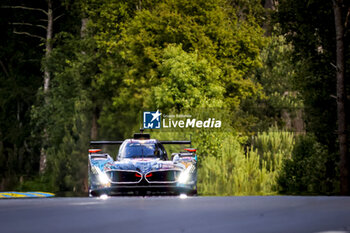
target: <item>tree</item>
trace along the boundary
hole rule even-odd
[[[41,102],[37,103],[32,112],[32,118],[38,132],[44,127],[47,132],[47,144],[45,150],[47,154],[47,168],[45,175],[48,188],[53,191],[63,190],[80,192],[87,189],[87,181],[86,174],[87,168],[84,160],[89,145],[89,141],[92,127],[91,120],[95,103],[93,102],[98,94],[94,89],[93,83],[95,76],[99,71],[98,64],[100,64],[100,54],[96,52],[96,44],[89,34],[83,23],[85,16],[80,10],[80,2],[71,4],[66,3],[65,21],[69,26],[61,26],[53,39],[55,44],[52,49],[50,56],[45,62],[51,73],[51,80],[49,96],[49,104],[46,104],[44,92],[40,92],[42,98],[40,98]]]
[[[348,142],[346,130],[349,124],[346,120],[346,90],[350,87],[343,81],[348,74],[345,68],[349,63],[347,58],[350,52],[348,44],[343,43],[346,39],[345,37],[349,31],[347,27],[348,13],[350,5],[348,1],[325,1],[289,1],[279,1],[277,16],[282,29],[282,33],[291,41],[294,47],[294,62],[299,61],[302,65],[296,74],[295,83],[303,97],[305,106],[306,130],[314,133],[321,144],[327,145],[329,153],[337,152],[340,156],[341,189],[343,194],[348,193],[348,188],[349,177],[347,157],[348,149],[346,145]],[[334,67],[336,70],[337,82],[334,78]],[[338,134],[338,143],[336,137]]]
[[[295,145],[290,152],[292,156],[291,159],[286,159],[283,161],[282,170],[278,175],[278,180],[280,192],[284,194],[324,194],[322,195],[337,194],[339,191],[339,182],[336,173],[333,177],[329,173],[329,167],[328,165],[332,160],[331,165],[333,170],[335,165],[333,155],[327,151],[326,146],[320,144],[312,134],[306,135],[299,135],[296,139]]]
[[[46,31],[46,36],[44,37],[35,33],[31,32],[23,31],[18,31],[14,29],[13,33],[20,35],[23,35],[41,39],[45,44],[45,54],[43,58],[45,60],[49,59],[50,55],[52,51],[53,27],[53,22],[57,20],[63,15],[59,15],[54,18],[53,5],[53,0],[46,0],[47,5],[45,10],[40,7],[32,7],[20,5],[5,5],[1,8],[6,8],[38,12],[44,14],[47,18],[39,18],[39,21],[47,22],[45,26],[40,23],[35,24],[30,22],[11,22],[12,25],[19,26],[28,26],[41,28]],[[51,73],[47,65],[44,64],[43,69],[44,69],[43,78],[44,81],[43,90],[46,105],[49,103],[48,94],[50,86]],[[46,152],[43,146],[40,153],[40,166],[39,171],[44,172],[46,165]],[[48,138],[47,133],[45,127],[43,130],[43,145],[47,143]]]
[[[103,71],[99,79],[105,83],[110,83],[109,87],[118,84],[113,99],[113,109],[111,114],[117,109],[121,110],[125,108],[132,109],[135,114],[141,109],[150,107],[151,88],[160,85],[161,74],[158,69],[161,65],[165,49],[170,44],[181,44],[183,52],[192,53],[198,50],[198,59],[204,59],[214,67],[220,67],[222,74],[218,84],[225,87],[224,97],[228,104],[232,108],[238,107],[241,100],[247,96],[259,92],[257,86],[249,79],[247,74],[255,67],[260,65],[259,52],[264,43],[262,29],[252,20],[237,19],[236,13],[226,1],[172,1],[168,0],[150,5],[136,12],[135,16],[124,24],[120,34],[116,35],[114,30],[104,29],[102,36],[95,36],[99,45],[109,53],[107,59],[101,66]],[[107,120],[111,115],[103,111],[100,120],[102,129],[111,127]],[[113,18],[106,19],[105,25],[114,25],[117,19]],[[114,132],[118,131],[119,126],[115,127]]]
[[[220,82],[221,75],[221,71],[219,68],[211,66],[207,60],[203,58],[198,58],[198,53],[187,53],[182,50],[181,46],[171,45],[165,48],[161,64],[158,69],[160,77],[159,84],[150,89],[152,94],[149,105],[167,112],[173,111],[176,112],[180,110],[192,112],[197,108],[220,108],[224,107],[223,95],[225,90]]]
[[[30,113],[31,107],[35,101],[35,97],[38,89],[42,84],[42,74],[40,71],[40,66],[42,55],[42,49],[38,42],[38,38],[20,35],[12,32],[20,26],[12,24],[14,22],[20,22],[25,17],[28,21],[32,20],[37,16],[34,12],[20,11],[17,9],[0,8],[0,26],[2,29],[0,36],[0,132],[0,189],[14,189],[19,182],[29,177],[38,172],[39,168],[39,156],[38,158],[39,151],[36,143],[31,134],[31,126]],[[8,5],[9,2],[4,2],[0,5]],[[34,27],[40,32],[41,28]]]
[[[349,157],[348,145],[347,115],[347,111],[346,107],[347,97],[345,80],[345,48],[344,44],[345,32],[345,28],[348,23],[348,19],[350,11],[350,4],[348,5],[349,9],[345,8],[344,4],[342,0],[333,0],[334,19],[335,23],[336,41],[336,73],[337,107],[338,129],[339,150],[340,156],[340,176],[341,194],[346,195],[350,195],[350,186]],[[348,11],[347,16],[345,20],[343,20],[343,8]]]
[[[268,43],[261,52],[262,66],[256,68],[252,75],[252,80],[261,85],[262,94],[248,98],[242,103],[242,108],[248,116],[243,123],[247,125],[247,129],[253,133],[262,130],[267,130],[270,126],[278,125],[279,127],[299,132],[303,131],[303,123],[301,118],[302,100],[299,93],[294,84],[294,81],[299,64],[292,61],[293,56],[293,48],[292,44],[287,42],[284,36],[275,34],[268,38]],[[251,118],[251,121],[246,120]]]

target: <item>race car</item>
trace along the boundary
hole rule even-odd
[[[182,152],[172,154],[172,159],[169,160],[168,155],[163,145],[166,144],[187,144],[191,145],[191,141],[159,141],[155,139],[150,139],[150,134],[143,133],[136,133],[132,139],[127,139],[123,141],[91,141],[89,145],[97,146],[95,145],[116,144],[120,145],[116,160],[113,159],[108,153],[104,153],[101,149],[89,149],[89,176],[88,180],[89,186],[89,196],[129,194],[141,195],[158,194],[182,194],[193,195],[197,194],[197,158],[196,149],[191,148],[187,148]]]

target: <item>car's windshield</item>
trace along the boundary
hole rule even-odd
[[[125,145],[120,152],[120,157],[123,158],[152,158],[152,157],[156,158],[160,157],[160,155],[159,148],[157,148],[155,143],[139,143],[133,142]]]

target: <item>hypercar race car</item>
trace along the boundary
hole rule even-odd
[[[89,196],[99,196],[103,194],[109,195],[130,194],[140,195],[159,194],[183,194],[193,195],[197,194],[197,160],[196,149],[191,148],[187,148],[182,152],[172,154],[172,160],[168,160],[168,155],[163,145],[166,144],[191,144],[191,141],[159,141],[155,139],[150,139],[150,134],[138,133],[131,139],[127,139],[123,141],[91,141],[90,144],[94,146],[108,144],[120,144],[118,155],[115,161],[109,154],[101,151],[101,149],[89,149],[89,181]]]

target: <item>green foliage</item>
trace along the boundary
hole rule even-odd
[[[93,104],[93,99],[98,103],[93,87],[92,83],[98,70],[96,63],[100,57],[94,53],[94,43],[90,40],[80,40],[79,45],[73,35],[67,34],[60,34],[60,38],[62,45],[53,50],[49,60],[45,61],[50,68],[53,77],[50,88],[49,103],[45,102],[41,92],[39,96],[41,101],[32,109],[32,119],[35,124],[35,131],[43,137],[38,139],[47,143],[43,144],[47,157],[47,170],[44,175],[48,177],[47,188],[51,191],[81,191],[85,190],[87,185],[84,186],[84,181],[87,176],[87,164],[86,155],[89,144],[90,133]],[[44,128],[46,135],[42,135]]]
[[[301,64],[295,70],[295,85],[304,100],[305,112],[304,116],[306,124],[306,130],[315,135],[317,143],[308,143],[323,156],[318,158],[319,162],[318,171],[319,180],[315,179],[316,174],[307,174],[301,171],[296,170],[293,174],[301,174],[297,177],[305,177],[308,181],[300,179],[294,181],[288,179],[284,181],[284,191],[292,193],[298,192],[313,193],[330,193],[338,191],[336,179],[337,175],[337,161],[339,161],[339,143],[337,139],[337,116],[336,83],[336,69],[335,65],[336,51],[336,38],[333,7],[332,2],[328,1],[309,1],[306,3],[300,0],[294,1],[288,1],[284,0],[279,2],[278,11],[275,15],[282,30],[288,41],[292,43],[294,50],[292,54],[293,62]],[[289,164],[286,168],[293,167],[299,163],[307,169],[313,160],[317,160],[316,155],[306,155],[302,159],[296,158],[296,162]],[[345,67],[345,76],[349,76],[349,65],[350,45],[346,42],[344,48]],[[321,167],[326,165],[326,175],[321,175]],[[350,5],[346,1],[341,5],[344,9],[348,9]],[[345,27],[344,35],[349,34],[350,27]],[[347,82],[345,89],[349,90],[350,86]],[[342,17],[346,17],[344,10]],[[284,177],[292,179],[292,177],[286,176]],[[296,183],[301,181],[300,185]]]
[[[269,171],[280,171],[283,159],[291,159],[291,152],[294,147],[294,133],[286,131],[280,131],[276,128],[273,127],[267,132],[258,133],[256,137],[253,137],[252,142],[253,148],[256,149],[262,160],[266,162],[266,169]]]
[[[88,132],[78,132],[78,130],[89,129],[86,127],[78,127],[75,125],[73,129],[66,129],[67,132],[62,140],[62,142],[57,148],[49,147],[48,154],[49,158],[47,176],[50,177],[50,189],[53,191],[61,191],[59,192],[68,191],[77,191],[81,192],[87,189],[87,154],[89,142]],[[82,122],[78,122],[79,125]]]
[[[27,179],[20,183],[19,184],[15,189],[18,191],[37,191],[48,192],[52,191],[52,187],[48,176],[36,176],[36,177],[29,179]]]
[[[305,2],[301,0],[292,1],[284,0],[279,2],[278,11],[275,15],[278,22],[281,28],[281,33],[285,35],[288,42],[292,43],[294,49],[292,55],[293,62],[301,64],[296,67],[294,83],[304,101],[305,110],[306,129],[310,132],[314,133],[320,143],[327,145],[329,152],[333,153],[337,151],[336,133],[335,135],[337,118],[336,111],[336,101],[332,96],[336,94],[335,71],[334,65],[335,63],[336,51],[334,18],[332,2],[326,0]],[[346,60],[349,61],[350,46],[348,43],[344,49]],[[346,30],[345,34],[349,34],[349,26]],[[349,69],[345,69],[348,70],[346,76],[349,76]],[[350,3],[343,3],[347,6]]]
[[[169,45],[164,51],[163,59],[159,67],[160,79],[160,84],[151,89],[153,94],[151,99],[154,103],[155,107],[164,111],[168,110],[187,111],[192,110],[195,108],[207,108],[222,107],[224,106],[223,99],[224,88],[220,84],[221,71],[217,68],[211,66],[205,58],[199,59],[197,53],[187,53],[179,46]]]
[[[0,26],[1,30],[0,37],[0,190],[5,189],[13,189],[21,181],[36,174],[38,159],[36,155],[38,152],[38,144],[31,135],[30,110],[35,101],[35,96],[38,89],[41,85],[40,60],[42,53],[42,48],[36,39],[23,37],[13,33],[15,27],[8,22],[20,22],[24,19],[31,20],[35,18],[35,14],[28,14],[28,12],[17,13],[8,9],[0,8]],[[9,5],[13,2],[5,0],[1,2],[1,5]]]
[[[333,156],[327,151],[326,147],[317,142],[315,136],[309,135],[300,135],[297,139],[292,154],[292,158],[284,161],[282,170],[278,177],[278,181],[280,188],[280,192],[290,194],[333,194],[338,192],[339,183],[337,179],[338,175],[332,171],[335,166],[335,162],[332,158]]]
[[[265,95],[267,98],[266,104],[270,104],[274,108],[274,112],[279,112],[283,109],[291,110],[293,109],[303,107],[300,100],[295,92],[295,88],[294,83],[296,64],[293,63],[292,58],[293,47],[290,43],[286,42],[285,37],[281,36],[270,36],[268,45],[261,51],[261,59],[263,63],[262,67],[257,68],[254,79],[263,86]]]
[[[260,64],[258,55],[263,42],[261,38],[262,32],[258,26],[249,24],[245,22],[239,22],[234,18],[228,18],[230,8],[225,9],[221,8],[223,2],[219,1],[170,1],[156,5],[150,10],[143,10],[137,13],[127,26],[116,50],[120,55],[128,66],[128,70],[125,74],[124,83],[131,92],[135,93],[133,97],[139,97],[142,102],[142,95],[137,95],[137,93],[148,93],[144,90],[151,85],[158,85],[161,77],[157,71],[163,60],[164,49],[170,44],[181,44],[184,51],[190,53],[198,51],[196,56],[205,58],[209,64],[222,67],[223,72],[222,81],[230,89],[226,89],[226,97],[231,99],[236,103],[242,98],[254,91],[254,85],[248,80],[244,80],[243,76],[251,68]],[[134,88],[136,85],[138,89]]]
[[[247,99],[242,103],[242,108],[250,118],[243,123],[249,127],[248,131],[253,131],[266,130],[270,127],[277,124],[280,127],[289,127],[289,129],[302,130],[300,126],[290,125],[296,120],[300,120],[300,116],[302,112],[303,105],[303,101],[299,93],[296,88],[295,82],[296,70],[299,63],[293,63],[292,58],[293,46],[287,42],[284,36],[272,35],[268,40],[267,46],[261,51],[262,66],[255,69],[253,76],[253,80],[261,85],[262,89],[262,94]]]
[[[221,147],[217,156],[207,156],[201,162],[199,170],[199,182],[198,187],[200,194],[205,195],[263,195],[276,194],[278,190],[277,178],[282,168],[282,161],[290,159],[290,152],[294,144],[294,137],[293,133],[271,129],[268,133],[258,134],[253,140],[255,143],[252,147],[244,148],[240,145],[238,138],[231,135],[226,135],[222,142]]]
[[[124,23],[128,20],[134,15],[136,7],[135,5],[135,1],[125,1],[113,0],[109,1],[99,0],[83,0],[81,4],[83,16],[89,20],[88,24],[90,33],[92,34],[97,43],[98,47],[102,49],[102,51],[110,52],[112,47],[117,43],[120,38],[120,34],[124,28]]]
[[[103,37],[94,36],[98,45],[100,53],[105,54],[104,60],[99,66],[101,71],[96,83],[100,90],[108,91],[107,101],[111,100],[112,104],[103,106],[99,121],[101,128],[101,134],[108,138],[129,135],[139,120],[138,115],[143,109],[159,108],[163,110],[169,110],[184,111],[190,108],[211,107],[224,107],[237,108],[242,99],[257,93],[260,89],[250,79],[245,76],[251,69],[260,65],[259,53],[264,43],[263,30],[253,21],[237,20],[233,9],[224,1],[173,1],[169,0],[151,3],[145,2],[144,7],[140,10],[128,14],[128,20],[124,21],[125,17],[121,19],[106,15],[103,19],[103,24],[95,20],[92,14],[91,31],[103,31]],[[105,3],[100,6],[108,12],[118,7]],[[110,30],[107,25],[118,25],[120,33]],[[114,91],[110,91],[113,86]]]

